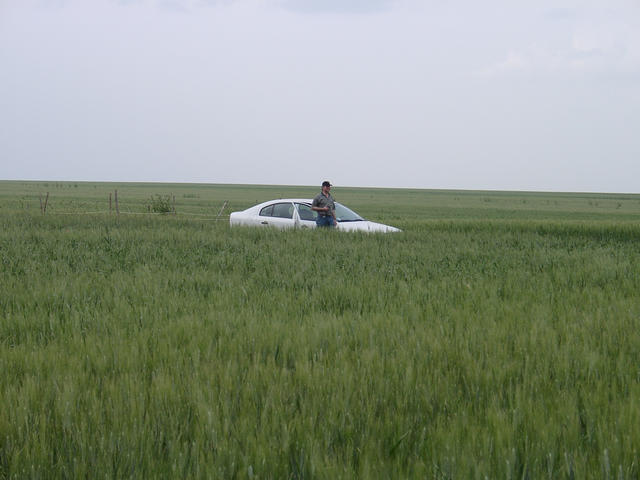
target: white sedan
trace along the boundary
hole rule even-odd
[[[279,199],[261,203],[243,211],[234,212],[230,213],[230,225],[235,226],[239,225],[264,227],[269,226],[282,229],[287,228],[316,228],[316,220],[317,213],[311,209],[311,199]],[[390,226],[365,220],[356,213],[336,201],[337,230],[344,231],[387,232],[400,232],[400,229]]]

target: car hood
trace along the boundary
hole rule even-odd
[[[397,228],[383,224],[365,220],[362,221],[338,222],[337,229],[345,231],[354,231],[377,232],[384,232],[388,233],[393,232],[400,232],[401,230]]]

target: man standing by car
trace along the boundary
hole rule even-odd
[[[329,181],[323,181],[322,186],[322,191],[313,199],[311,209],[319,213],[316,219],[316,225],[319,227],[334,227],[338,224],[335,215],[335,203],[333,198],[330,193],[331,185]]]

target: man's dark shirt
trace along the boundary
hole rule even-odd
[[[312,203],[312,207],[318,207],[320,208],[329,207],[329,211],[325,212],[323,211],[317,213],[321,216],[332,216],[332,214],[335,210],[335,203],[333,197],[329,193],[327,197],[321,192],[314,198]]]

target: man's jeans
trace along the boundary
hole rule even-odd
[[[332,216],[322,216],[318,215],[316,219],[316,223],[317,227],[334,227],[333,218]]]

